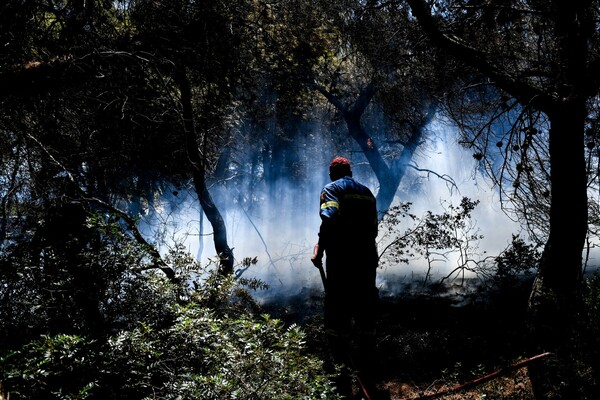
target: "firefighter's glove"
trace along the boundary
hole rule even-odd
[[[311,257],[311,261],[315,267],[320,268],[323,266],[323,261],[322,263],[323,255],[323,251],[321,250],[320,249],[318,244],[316,244],[313,251],[313,255]]]

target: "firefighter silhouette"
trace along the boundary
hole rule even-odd
[[[357,377],[362,390],[375,394],[373,356],[375,352],[375,330],[379,297],[376,285],[376,272],[378,264],[378,258],[376,242],[377,230],[377,217],[376,200],[370,189],[353,179],[350,162],[345,158],[336,156],[330,164],[329,173],[331,181],[322,190],[320,197],[320,212],[321,222],[318,241],[311,259],[314,265],[320,269],[325,287],[324,316],[325,329],[335,364],[343,366],[342,374],[336,383],[341,394],[350,397],[353,374]],[[325,255],[326,271],[323,271],[323,259]]]

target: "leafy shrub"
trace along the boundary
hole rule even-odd
[[[600,392],[600,293],[600,275],[596,272],[585,280],[583,295],[583,309],[579,321],[579,334],[574,337],[577,347],[581,349],[582,356],[584,366],[580,367],[581,375],[585,375],[589,379],[591,390],[596,390],[596,397]]]
[[[22,243],[18,252],[5,253],[1,262],[14,267],[15,273],[3,275],[0,287],[0,298],[6,307],[0,315],[0,325],[5,333],[0,358],[0,381],[5,394],[12,399],[324,399],[335,399],[334,390],[320,360],[305,351],[304,332],[298,327],[256,312],[260,308],[246,289],[263,287],[260,282],[219,275],[213,264],[201,266],[180,247],[175,247],[165,258],[165,266],[174,272],[176,279],[169,278],[155,267],[145,248],[126,235],[119,225],[102,219],[88,220],[87,235],[72,239],[62,247],[47,249],[45,254],[53,257],[39,257],[39,248]],[[82,270],[89,272],[84,293],[72,277]],[[12,322],[23,329],[20,338]]]
[[[449,202],[443,202],[443,212],[438,214],[428,211],[420,217],[410,213],[411,203],[405,203],[398,206],[391,207],[381,223],[380,250],[381,262],[396,263],[401,262],[406,263],[417,260],[424,260],[428,266],[424,279],[424,285],[430,280],[434,265],[442,263],[449,263],[451,259],[456,258],[456,267],[446,276],[442,278],[441,282],[454,277],[464,276],[465,271],[480,273],[485,273],[477,259],[478,243],[483,237],[479,233],[472,220],[471,214],[480,202],[463,197],[458,205],[454,205]],[[399,226],[405,221],[409,221],[410,225],[404,228],[404,232],[399,232]]]
[[[139,322],[137,327],[106,338],[103,342],[72,335],[42,336],[7,354],[0,361],[2,380],[12,399],[160,398],[165,399],[300,399],[336,398],[323,369],[321,360],[307,354],[304,348],[304,333],[297,325],[285,326],[282,322],[267,315],[258,316],[237,310],[230,314],[209,308],[199,302],[192,301],[186,304],[174,306],[174,318],[172,324],[158,328],[151,321]]]
[[[110,340],[111,354],[123,370],[111,370],[124,382],[120,386],[132,394],[144,394],[166,399],[300,399],[333,398],[333,393],[322,370],[321,361],[307,356],[303,350],[304,333],[296,326],[286,327],[278,320],[265,316],[258,320],[247,316],[235,318],[217,318],[211,310],[196,306],[180,307],[178,318],[170,329],[155,331],[146,325],[130,332],[124,332]]]
[[[511,243],[498,255],[488,255],[479,251],[479,241],[485,237],[480,234],[472,218],[472,213],[479,203],[463,196],[458,206],[444,201],[444,211],[438,214],[428,211],[422,217],[410,213],[411,203],[406,203],[391,207],[381,223],[380,247],[381,251],[381,262],[386,263],[407,263],[423,259],[428,266],[424,280],[425,285],[430,279],[434,264],[443,263],[448,264],[452,258],[456,258],[456,267],[437,283],[442,283],[449,279],[463,276],[467,271],[496,285],[502,289],[509,289],[527,278],[531,278],[540,258],[540,253],[537,245],[528,243],[518,236],[513,234]],[[403,225],[403,231],[398,230]]]
[[[2,381],[12,399],[87,399],[96,384],[90,359],[91,353],[88,347],[90,342],[79,336],[60,334],[52,337],[45,335],[24,345],[21,349],[9,353],[0,359],[2,370]]]
[[[512,285],[520,278],[532,276],[539,262],[541,255],[534,244],[529,244],[519,237],[513,234],[511,244],[499,255],[495,258],[496,268],[496,280],[503,286],[508,286]]]

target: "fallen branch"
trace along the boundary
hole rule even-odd
[[[441,390],[435,393],[423,395],[416,397],[408,397],[402,398],[399,400],[425,400],[437,398],[441,396],[468,389],[479,385],[511,372],[519,369],[527,365],[544,357],[548,356],[553,353],[547,352],[529,358],[516,363],[508,367],[496,371],[484,376],[465,383],[460,384],[451,388],[445,390]]]

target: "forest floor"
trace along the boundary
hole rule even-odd
[[[536,354],[528,354],[527,349],[525,326],[526,297],[517,298],[473,299],[467,302],[457,303],[455,298],[417,294],[394,298],[382,298],[382,314],[378,330],[379,340],[377,350],[380,361],[380,386],[388,391],[392,399],[436,398],[441,399],[466,399],[523,400],[534,399],[526,368],[517,368],[505,373],[512,365]],[[494,373],[494,378],[479,384],[474,383]],[[466,384],[462,390],[452,390]]]
[[[430,399],[455,400],[461,399],[526,400],[534,399],[526,367],[510,369],[514,364],[535,355],[527,351],[525,317],[528,293],[526,287],[508,293],[475,291],[466,295],[450,296],[446,293],[412,292],[394,296],[381,296],[381,311],[377,331],[376,365],[378,388],[388,392],[391,399],[396,400]],[[324,347],[321,311],[323,293],[311,292],[290,299],[283,305],[285,318],[296,320],[307,331],[309,351],[315,354],[324,354]],[[473,383],[491,374],[493,378],[480,383]],[[461,390],[453,390],[464,384],[469,385]],[[355,378],[355,393],[359,390]],[[357,399],[365,398],[357,395]]]

